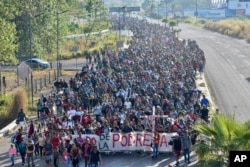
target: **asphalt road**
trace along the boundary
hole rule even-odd
[[[184,39],[192,39],[196,40],[198,44],[204,51],[206,56],[207,62],[205,70],[207,82],[208,82],[210,90],[216,106],[223,113],[231,116],[238,120],[244,122],[249,120],[250,114],[247,113],[250,108],[249,98],[250,99],[249,83],[248,79],[250,78],[250,47],[244,40],[240,40],[221,35],[217,33],[204,30],[190,25],[181,24],[177,27],[181,29],[180,37]],[[115,167],[119,166],[124,167],[144,167],[148,166],[155,167],[163,167],[174,162],[173,155],[164,154],[160,155],[157,161],[150,158],[150,154],[144,154],[138,155],[136,152],[131,155],[118,153],[114,155],[109,155],[103,154],[103,159],[104,163],[99,166],[102,167]],[[1,149],[0,152],[0,167],[8,166],[10,164],[7,153],[10,143],[9,136],[0,140]],[[69,60],[63,62],[63,67],[74,68],[76,64],[74,60],[68,61]],[[44,161],[42,160],[36,159],[36,166],[44,166]],[[81,68],[84,59],[78,59],[77,69]],[[20,159],[18,156],[17,161],[20,166]],[[192,167],[192,164],[188,165]],[[182,161],[182,166],[184,166]]]
[[[218,33],[209,31],[189,25],[182,24],[178,27],[182,29],[180,37],[184,39],[194,39],[203,50],[205,53],[207,61],[205,69],[206,80],[207,80],[211,94],[214,100],[216,106],[221,112],[230,116],[242,122],[248,121],[250,117],[250,102],[249,104],[250,95],[250,45],[244,40],[235,39],[227,36],[222,35]]]
[[[190,39],[195,40],[200,47],[205,53],[206,58],[205,75],[212,98],[215,106],[221,113],[229,116],[241,122],[245,122],[250,120],[250,102],[249,104],[250,95],[250,45],[244,40],[237,39],[214,32],[210,31],[197,27],[187,24],[179,24],[175,29],[181,29],[181,32],[179,34],[179,38],[184,39]],[[148,21],[153,23],[162,24],[161,21],[159,21],[147,18]]]

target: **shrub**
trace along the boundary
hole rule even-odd
[[[13,100],[12,105],[10,111],[10,112],[13,117],[17,117],[16,116],[20,109],[23,109],[25,113],[26,111],[27,113],[28,105],[28,97],[26,92],[23,88],[19,88],[14,92],[13,96]]]
[[[1,129],[6,126],[6,125],[10,123],[9,122],[13,121],[13,118],[11,112],[10,114],[10,110],[12,103],[12,98],[10,94],[4,94],[6,95],[1,95],[0,98],[0,127]]]
[[[4,94],[6,95],[1,95],[0,98],[0,117],[5,117],[9,115],[8,113],[9,113],[10,108],[12,101],[11,95],[9,94]]]

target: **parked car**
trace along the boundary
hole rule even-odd
[[[44,69],[49,68],[50,64],[46,61],[44,61],[40,59],[36,58],[31,58],[33,59],[29,59],[24,62],[31,67],[33,69],[40,69],[38,68]]]

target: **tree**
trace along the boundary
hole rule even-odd
[[[16,34],[15,23],[13,23],[13,19],[15,14],[17,14],[16,10],[17,2],[13,0],[4,0],[0,1],[0,33],[1,31],[0,40],[0,64],[7,63],[16,63],[15,53],[17,49],[16,36]]]
[[[165,28],[167,23],[168,23],[168,20],[169,19],[166,18],[162,19],[162,21],[165,25]]]
[[[106,19],[108,12],[107,8],[105,8],[104,3],[103,4],[102,0],[87,0],[84,8],[88,14],[88,24],[87,33],[88,33],[86,38],[85,47],[87,47],[89,38],[90,37],[90,33],[94,31],[99,31],[101,23],[106,23],[108,29],[109,22],[110,21]]]
[[[203,136],[199,142],[194,147],[197,154],[199,162],[199,166],[211,166],[209,167],[218,166],[222,167],[230,164],[228,159],[230,150],[250,150],[250,123],[244,124],[238,122],[228,117],[220,115],[215,115],[212,119],[211,125],[205,124],[198,124],[193,128],[198,132],[200,136]],[[208,142],[205,142],[204,138],[206,138]]]
[[[0,64],[9,63],[16,63],[15,52],[17,48],[17,44],[14,42],[16,42],[16,38],[15,34],[16,34],[15,28],[15,24],[8,22],[5,20],[1,18],[0,19],[0,33],[1,31],[0,40]]]
[[[172,29],[173,32],[173,28],[175,26],[177,26],[177,22],[175,20],[171,20],[169,23],[169,27],[171,27]]]
[[[17,54],[18,56],[29,55],[32,53],[32,56],[35,55],[41,56],[41,58],[46,58],[48,54],[54,53],[56,49],[56,39],[57,33],[56,29],[57,19],[60,18],[60,37],[66,35],[68,22],[66,20],[65,14],[60,14],[58,18],[56,14],[66,10],[70,10],[74,4],[72,0],[16,0],[17,4],[17,11],[14,18],[16,26],[17,36],[19,46]]]

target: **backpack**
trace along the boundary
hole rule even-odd
[[[11,139],[11,143],[15,144],[16,142],[16,138],[18,134],[18,132],[17,132],[13,135],[12,135]]]
[[[31,145],[27,145],[27,150],[29,151],[33,151],[34,149],[34,145],[32,143]]]
[[[48,143],[47,142],[44,146],[45,151],[45,155],[51,155],[52,153],[53,148],[52,144]]]

